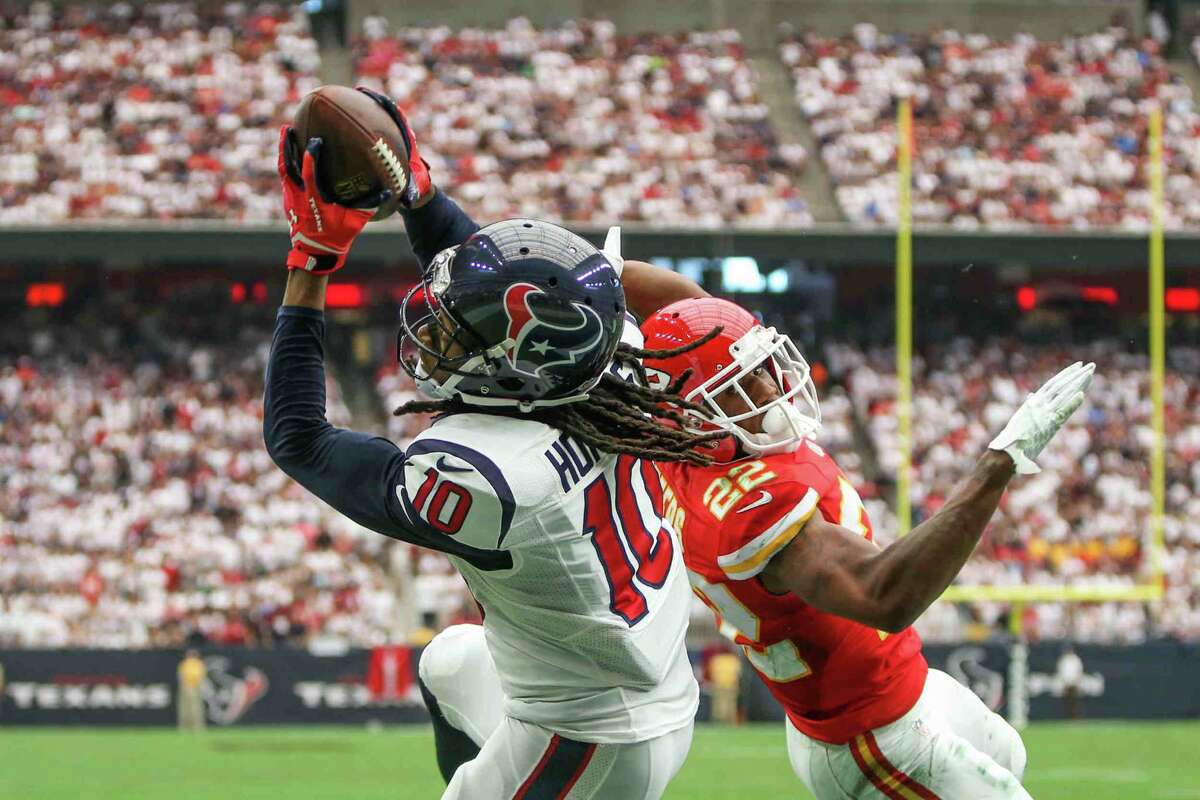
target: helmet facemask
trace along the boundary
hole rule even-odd
[[[449,284],[449,270],[459,246],[453,246],[438,253],[423,273],[421,282],[408,292],[401,309],[401,323],[397,344],[397,356],[400,364],[415,381],[422,392],[435,399],[449,399],[459,394],[454,387],[462,378],[489,373],[486,364],[489,354],[471,331],[457,321],[441,303],[439,298]]]
[[[791,339],[772,328],[756,325],[730,346],[730,362],[685,395],[685,399],[702,405],[710,412],[708,421],[732,433],[752,455],[765,455],[792,450],[802,439],[814,437],[821,429],[821,415],[809,365]],[[765,366],[779,388],[780,395],[760,407],[741,385],[742,380],[761,366]],[[748,410],[732,415],[727,414],[716,400],[727,391],[736,393]],[[744,422],[762,416],[761,433],[751,433],[741,426]]]

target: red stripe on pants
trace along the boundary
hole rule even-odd
[[[564,787],[556,796],[555,800],[565,800],[569,792],[579,780],[588,766],[595,752],[597,745],[593,743],[589,747],[585,753],[578,768]]]
[[[548,747],[535,767],[514,796],[512,800],[523,800],[526,796],[531,787],[535,784],[559,745],[560,737],[557,733],[551,737]]]

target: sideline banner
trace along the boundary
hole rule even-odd
[[[1164,641],[1135,646],[1116,646],[1041,642],[1028,645],[1028,672],[1026,679],[1030,720],[1097,719],[1177,719],[1200,718],[1200,646]],[[952,645],[928,643],[923,649],[931,667],[942,670],[972,689],[992,710],[1005,714],[1010,680],[1010,646],[1002,643]],[[750,669],[743,673],[742,696],[750,720],[783,720],[782,710]],[[1068,650],[1079,660],[1075,662],[1068,654]]]
[[[387,692],[382,695],[367,684],[373,661],[371,650],[353,650],[338,656],[315,656],[301,650],[203,649],[201,655],[208,672],[202,691],[208,723],[215,726],[325,723],[344,724],[424,722],[428,719],[415,684],[416,652],[399,659],[394,647],[383,657],[375,655],[376,672],[394,664],[409,672],[404,675],[388,675]],[[0,650],[0,725],[173,725],[176,721],[176,670],[182,658],[182,651]]]
[[[302,650],[204,649],[201,654],[208,671],[202,693],[210,725],[421,723],[429,721],[415,684],[419,650],[391,647],[375,650],[353,650],[339,656],[316,656]],[[174,725],[176,720],[176,673],[182,651],[0,650],[0,725]],[[1158,641],[1135,647],[1088,645],[1069,646],[1079,662],[1070,666],[1065,643],[1043,642],[1029,645],[1027,684],[1030,719],[1167,719],[1200,718],[1200,646]],[[1011,650],[1003,643],[925,646],[928,662],[969,686],[992,710],[1006,711]],[[781,709],[747,664],[742,671],[741,702],[750,721],[782,721]],[[707,693],[703,694],[699,720],[708,719]],[[699,663],[700,652],[692,652],[693,663]]]

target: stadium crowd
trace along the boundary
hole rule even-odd
[[[502,30],[402,28],[390,32],[384,17],[368,17],[354,51],[359,82],[390,93],[406,111],[437,177],[472,214],[489,220],[524,215],[577,222],[638,222],[699,227],[806,225],[813,219],[795,184],[807,158],[803,147],[779,145],[736,30],[666,34],[618,35],[612,22],[582,22],[539,31],[522,19],[513,20]]]
[[[312,498],[273,467],[261,443],[261,391],[269,320],[146,309],[119,293],[78,311],[70,321],[32,320],[0,331],[0,646],[149,647],[204,641],[225,644],[299,644],[327,636],[365,646],[478,616],[468,590],[445,557],[366,532]],[[808,157],[801,147],[779,145],[735,30],[619,36],[610,22],[583,22],[541,31],[518,19],[502,30],[399,28],[369,16],[352,50],[359,80],[394,96],[409,113],[437,179],[480,220],[525,215],[575,222],[624,221],[707,227],[805,225],[813,220],[795,185]],[[1146,110],[1157,100],[1165,106],[1167,225],[1200,225],[1200,120],[1191,91],[1168,68],[1157,43],[1116,28],[1054,42],[943,31],[911,39],[862,25],[843,38],[791,35],[779,47],[843,209],[854,222],[895,221],[895,96],[909,95],[915,104],[914,217],[961,227],[1142,227],[1148,218]],[[273,5],[172,3],[96,5],[33,4],[0,12],[0,223],[140,218],[277,220],[276,127],[317,80],[318,51],[304,17]],[[1090,403],[1048,451],[1042,475],[1016,483],[961,584],[1132,586],[1147,579],[1149,395],[1145,361],[1112,341],[1033,348],[990,337],[931,346],[916,365],[913,485],[916,519],[931,515],[1023,396],[1062,362],[1104,356]],[[1168,382],[1167,601],[1151,613],[1137,604],[1035,605],[1027,610],[1031,635],[1132,642],[1153,635],[1200,638],[1200,352],[1176,348]],[[819,367],[825,426],[820,440],[850,475],[880,532],[896,529],[883,480],[898,468],[891,353],[842,342],[827,346]],[[929,639],[952,639],[1001,625],[1002,605],[938,606],[919,623]],[[383,414],[416,395],[410,378],[390,365],[373,376]],[[403,447],[430,422],[427,415],[388,417],[387,435]],[[348,422],[348,412],[329,383],[333,421]],[[697,601],[695,623],[711,619]]]
[[[29,319],[5,332],[0,353],[0,505],[5,509],[0,534],[0,646],[145,648],[203,641],[228,645],[303,643],[328,635],[363,646],[390,642],[406,620],[396,592],[411,585],[413,564],[387,539],[363,530],[301,490],[273,465],[262,444],[262,376],[270,334],[269,319],[193,313],[205,300],[193,297],[192,311],[145,315],[146,304],[114,303],[93,308],[57,325]],[[349,416],[331,383],[331,418],[344,424]]]
[[[98,220],[212,218],[267,221],[279,218],[275,149],[279,124],[288,119],[303,94],[316,87],[319,56],[304,13],[277,5],[177,2],[92,4],[86,5],[37,2],[0,8],[0,223],[50,223],[70,219]]]
[[[914,117],[912,218],[919,223],[939,223],[962,227],[1145,228],[1150,218],[1147,116],[1156,102],[1164,108],[1166,226],[1175,227],[1200,223],[1200,119],[1191,90],[1181,78],[1171,72],[1157,42],[1114,28],[1056,41],[1040,41],[1026,34],[1001,42],[985,35],[943,30],[921,37],[888,34],[865,22],[842,38],[789,34],[780,45],[781,59],[793,72],[796,99],[821,146],[820,155],[834,183],[837,200],[846,215],[855,222],[892,223],[897,219],[896,132],[897,97],[911,97]]]
[[[620,36],[610,21],[582,21],[540,31],[518,18],[500,30],[397,27],[370,15],[351,48],[357,80],[394,96],[409,113],[439,180],[481,219],[527,215],[577,222],[627,221],[690,227],[808,225],[813,217],[796,184],[809,156],[799,144],[780,145],[736,30]],[[895,97],[909,95],[915,107],[914,219],[963,227],[1145,227],[1149,218],[1146,115],[1155,102],[1165,108],[1167,226],[1200,224],[1200,118],[1191,89],[1168,66],[1158,42],[1115,27],[1051,42],[1023,35],[1005,41],[946,29],[915,37],[886,33],[865,22],[845,36],[788,35],[779,47],[844,213],[855,222],[887,223],[896,219]],[[0,223],[40,223],[74,219],[276,219],[274,133],[305,93],[319,84],[320,55],[304,14],[281,6],[183,1],[145,4],[31,4],[0,12]]]
[[[1085,406],[1042,456],[1044,472],[1013,484],[979,549],[958,580],[959,584],[1124,587],[1149,582],[1150,492],[1149,488],[1150,394],[1146,356],[1130,354],[1116,341],[1102,340],[1080,347],[1053,346],[1035,347],[1005,339],[982,341],[959,339],[929,348],[914,364],[912,491],[915,522],[935,512],[1026,394],[1071,360],[1095,360],[1103,365]],[[1144,605],[1113,603],[1075,605],[1040,604],[1030,607],[1025,623],[1034,637],[1135,642],[1157,633],[1194,641],[1200,633],[1200,415],[1200,350],[1176,349],[1166,383],[1167,429],[1166,559],[1167,597],[1155,619],[1148,619]],[[832,371],[844,378],[856,409],[869,432],[882,472],[893,476],[899,468],[895,406],[894,352],[840,344],[830,348]],[[977,603],[964,615],[947,605],[935,605],[919,625],[931,639],[961,639],[972,622],[995,628],[1005,606]],[[883,516],[883,528],[894,530],[894,520]]]
[[[261,388],[269,322],[258,305],[200,316],[166,308],[150,315],[128,296],[119,296],[54,323],[28,318],[0,333],[0,502],[7,511],[0,532],[0,646],[148,647],[204,641],[226,644],[301,644],[325,637],[366,646],[478,617],[471,596],[446,557],[367,532],[312,498],[271,465],[261,440]],[[960,584],[1131,586],[1147,579],[1149,395],[1145,360],[1104,339],[1085,347],[1038,346],[991,338],[952,340],[926,349],[915,364],[913,497],[915,522],[934,512],[1020,399],[1062,362],[1103,356],[1105,365],[1085,408],[1044,456],[1044,473],[1015,483]],[[1200,639],[1200,351],[1173,347],[1168,382],[1167,600],[1150,615],[1137,604],[1034,605],[1026,613],[1031,636],[1096,641],[1137,641],[1155,635]],[[824,428],[819,440],[849,473],[884,541],[896,522],[887,502],[889,478],[897,469],[892,352],[835,341],[812,361],[823,401]],[[1004,605],[936,606],[918,623],[928,639],[952,640],[1002,628]],[[373,386],[384,414],[416,394],[409,376],[390,365],[377,370]],[[426,415],[392,417],[386,434],[403,447],[430,422]],[[331,416],[340,425],[349,419],[334,382],[330,382]],[[698,632],[711,626],[711,615],[697,602],[692,621]],[[184,296],[176,301],[194,309],[206,301]]]

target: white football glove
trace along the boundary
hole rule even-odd
[[[998,436],[989,444],[989,449],[1007,452],[1013,460],[1018,474],[1026,475],[1038,473],[1042,469],[1034,462],[1047,444],[1082,403],[1095,369],[1095,363],[1076,362],[1053,377],[1034,393],[1030,394]]]

